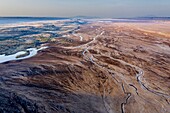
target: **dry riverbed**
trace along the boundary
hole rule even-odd
[[[28,59],[13,61],[1,64],[0,65],[0,112],[10,113],[90,113],[170,113],[170,38],[167,31],[169,30],[170,23],[161,21],[153,22],[150,24],[140,23],[120,22],[122,23],[104,22],[99,22],[95,21],[88,24],[79,26],[81,29],[76,30],[70,34],[66,33],[63,36],[53,39],[53,41],[47,44],[48,48],[41,50],[35,56]],[[159,27],[162,28],[160,32],[156,31]],[[158,27],[156,30],[154,26]]]

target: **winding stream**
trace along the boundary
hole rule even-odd
[[[149,89],[151,88],[146,87],[144,83],[142,82],[142,78],[144,75],[144,70],[139,67],[136,66],[122,60],[114,58],[109,55],[110,56],[103,55],[105,54],[100,54],[103,56],[110,58],[112,60],[118,61],[119,62],[125,65],[129,66],[133,68],[137,71],[137,74],[135,75],[136,77],[136,79],[142,89],[154,94],[158,96],[162,96],[165,97],[170,98],[170,96],[167,95],[156,91]],[[105,69],[109,72],[114,73],[113,70],[109,69],[105,67],[101,66],[92,59],[95,59],[93,55],[89,53],[91,52],[87,51],[90,49],[90,46],[87,46],[92,43],[93,43],[96,39],[97,38],[105,33],[104,32],[103,30],[100,34],[94,37],[93,36],[93,40],[85,44],[79,46],[71,47],[65,47],[71,49],[82,48],[84,49],[82,53],[82,54],[86,60],[88,60],[97,66],[101,68]],[[127,103],[127,102],[131,96],[131,93],[130,92],[126,92],[124,86],[125,85],[122,85],[122,89],[123,91],[127,96],[126,100],[121,104],[122,113],[126,112],[125,111],[124,107]],[[135,89],[135,91],[137,94],[138,96],[138,91],[137,87],[136,87],[132,84],[130,84],[128,85]],[[104,99],[104,103],[107,104],[105,100]],[[107,111],[111,112],[108,110],[107,110]]]

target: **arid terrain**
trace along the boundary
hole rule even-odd
[[[140,22],[115,22],[107,21],[103,22],[99,21],[90,21],[88,24],[78,25],[79,28],[75,29],[71,32],[64,32],[56,38],[54,38],[43,44],[49,48],[42,50],[34,57],[27,59],[7,62],[0,64],[0,113],[170,113],[170,26],[170,21],[154,21],[146,23]],[[72,26],[69,28],[77,28]],[[67,26],[68,31],[69,26]]]

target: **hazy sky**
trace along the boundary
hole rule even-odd
[[[148,16],[170,16],[170,0],[0,0],[0,16],[50,16],[61,17],[66,16],[64,17],[77,16],[90,16],[111,17],[127,17]]]

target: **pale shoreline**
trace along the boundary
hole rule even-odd
[[[17,52],[17,53],[9,55],[5,55],[5,54],[0,55],[0,64],[3,63],[10,61],[21,60],[30,58],[36,55],[37,55],[38,51],[48,48],[47,46],[43,47],[42,47],[38,49],[39,48],[29,48],[25,50]],[[6,28],[10,27],[13,28],[11,27],[26,26],[41,26],[42,24],[49,23],[54,24],[60,22],[70,21],[70,19],[63,19],[59,20],[44,20],[40,21],[42,20],[39,21],[25,22],[12,23],[6,24],[0,24],[0,30]],[[24,56],[22,57],[16,58],[19,56]],[[27,54],[28,51],[29,53],[29,55],[25,55]]]
[[[0,24],[0,27],[4,28],[5,27],[11,27],[24,26],[29,25],[36,26],[38,24],[53,23],[59,22],[70,21],[70,19],[64,19],[62,20],[42,20],[38,21],[24,22],[11,23],[7,24],[9,23],[4,24]]]
[[[9,61],[13,61],[27,59],[32,57],[36,55],[37,55],[38,51],[43,50],[49,47],[46,46],[44,47],[42,47],[38,49],[37,48],[33,48],[25,49],[27,50],[25,51],[21,51],[11,55],[6,55],[8,56],[4,55],[0,55],[0,63],[4,63]],[[17,56],[26,54],[27,52],[26,51],[30,51],[29,52],[29,55],[25,56],[26,57],[17,58]]]

